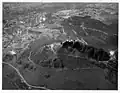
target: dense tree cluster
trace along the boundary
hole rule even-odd
[[[14,56],[10,54],[7,54],[3,57],[3,61],[6,62],[12,61],[12,60]]]
[[[110,57],[109,53],[108,53],[103,49],[102,48],[98,49],[92,46],[88,45],[86,45],[78,41],[66,41],[65,43],[64,41],[62,48],[66,48],[67,49],[69,47],[73,48],[71,49],[76,49],[81,53],[85,53],[87,57],[93,59],[97,61],[107,61],[111,58]]]
[[[55,58],[53,59],[42,61],[41,60],[40,65],[43,67],[47,67],[52,68],[50,67],[58,69],[59,68],[64,68],[64,65],[61,59],[59,58]]]

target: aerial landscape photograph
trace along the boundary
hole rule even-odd
[[[71,2],[73,3],[65,2],[51,2],[47,3],[43,2],[2,2],[2,90],[118,90],[118,31],[119,3],[95,3]]]

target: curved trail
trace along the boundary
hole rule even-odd
[[[18,74],[23,81],[28,87],[29,85],[29,89],[33,88],[31,87],[36,88],[40,88],[46,90],[51,90],[49,89],[48,89],[45,87],[34,86],[29,84],[24,78],[19,71],[19,70],[12,65],[8,63],[4,62],[1,63],[6,64],[14,69]]]

